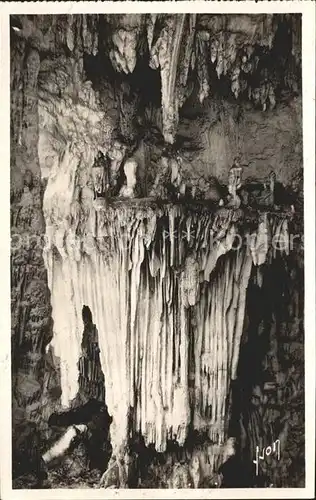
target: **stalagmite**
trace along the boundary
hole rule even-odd
[[[131,198],[135,197],[136,180],[137,164],[137,163],[132,157],[125,162],[124,167],[124,172],[126,179],[126,184],[121,188],[120,192],[120,196],[127,198]]]

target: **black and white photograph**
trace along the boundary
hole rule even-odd
[[[149,499],[156,490],[186,490],[187,498],[221,497],[212,489],[224,490],[231,499],[242,489],[262,491],[290,489],[304,492],[307,486],[307,441],[315,442],[315,436],[307,431],[307,413],[315,427],[315,408],[308,413],[305,406],[315,397],[315,387],[305,390],[315,380],[315,296],[309,280],[315,282],[313,251],[307,254],[307,243],[314,246],[315,228],[306,222],[307,189],[311,189],[308,206],[311,218],[315,211],[315,129],[303,122],[316,101],[306,101],[303,44],[305,24],[315,11],[315,3],[307,1],[300,9],[286,11],[286,2],[261,2],[265,8],[228,12],[224,1],[215,11],[183,9],[178,1],[170,13],[164,5],[150,13],[150,2],[139,12],[110,10],[103,1],[89,11],[89,2],[75,2],[76,12],[33,4],[30,14],[26,3],[1,15],[9,40],[1,33],[1,49],[9,62],[8,73],[9,118],[2,128],[3,140],[9,134],[8,161],[1,160],[10,185],[1,187],[8,193],[10,308],[8,323],[1,323],[1,338],[8,339],[10,354],[6,358],[10,399],[1,398],[1,406],[10,408],[10,487],[13,493],[39,489],[43,499],[55,488],[64,492],[85,489],[85,498],[105,490],[136,490],[134,499],[145,489]],[[311,82],[315,83],[315,53],[311,58]],[[273,12],[273,4],[284,4],[280,11]],[[312,136],[310,150],[304,132]],[[312,355],[307,374],[306,355]],[[306,308],[312,316],[306,325]],[[205,490],[196,497],[193,490]]]

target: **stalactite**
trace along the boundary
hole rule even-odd
[[[196,14],[189,15],[191,16],[186,16],[184,29],[185,31],[185,39],[181,41],[180,52],[178,67],[178,72],[176,86],[176,90],[178,98],[178,106],[181,107],[188,96],[189,88],[188,84],[188,80],[190,69],[191,58],[194,46],[195,34],[196,18]]]
[[[96,55],[98,51],[98,45],[99,33],[98,29],[99,15],[90,15],[82,14],[81,35],[85,51],[90,54]]]
[[[151,50],[154,36],[155,26],[157,19],[157,14],[148,14],[147,19],[147,38],[149,50]]]
[[[112,32],[112,47],[109,54],[111,60],[114,68],[119,72],[123,72],[127,74],[133,72],[135,68],[137,60],[137,51],[140,34],[142,33],[145,17],[137,15],[125,15],[115,16],[107,15],[106,18]]]
[[[151,45],[151,67],[155,69],[160,68],[161,77],[162,95],[163,131],[165,141],[172,144],[174,141],[178,123],[178,114],[179,108],[184,102],[187,90],[187,83],[194,41],[194,31],[196,19],[196,15],[178,14],[180,15],[166,16],[163,27],[156,42]],[[187,29],[188,33],[186,35],[186,19],[189,25]],[[181,66],[179,63],[181,59]]]
[[[208,97],[210,90],[210,84],[208,72],[207,61],[207,41],[199,32],[196,38],[196,64],[198,77],[199,87],[199,100],[202,105],[204,100]]]
[[[186,211],[180,206],[147,204],[99,207],[97,214],[91,204],[89,217],[97,222],[89,246],[86,240],[74,259],[74,246],[65,244],[71,230],[76,241],[76,226],[80,226],[80,209],[76,220],[69,218],[75,163],[68,148],[59,167],[68,190],[63,199],[54,175],[49,179],[44,206],[47,223],[48,242],[45,253],[51,291],[54,322],[54,337],[52,343],[61,361],[62,404],[66,407],[76,395],[78,388],[78,362],[80,355],[81,333],[81,309],[83,304],[88,304],[98,330],[101,362],[105,380],[106,403],[113,420],[111,435],[114,454],[119,455],[126,445],[128,436],[128,415],[132,412],[133,427],[143,435],[147,445],[154,443],[157,451],[165,451],[168,437],[175,438],[182,447],[186,439],[191,418],[189,391],[189,356],[190,316],[195,317],[194,343],[195,389],[193,419],[195,429],[208,432],[213,445],[218,447],[219,453],[226,440],[226,401],[229,393],[231,380],[235,380],[244,316],[246,291],[252,265],[260,265],[266,260],[268,249],[261,249],[267,232],[282,234],[286,242],[287,222],[283,217],[276,223],[265,215],[258,223],[257,230],[244,236],[254,236],[252,252],[244,245],[238,250],[233,250],[233,245],[238,229],[238,213],[230,210],[222,210],[217,213]],[[54,199],[58,188],[58,206]]]
[[[100,47],[105,46],[115,71],[129,74],[134,72],[137,61],[142,57],[147,39],[150,56],[150,68],[159,69],[161,76],[163,128],[165,142],[173,143],[177,131],[179,110],[192,90],[195,76],[191,70],[195,67],[199,86],[199,98],[201,102],[209,95],[211,84],[207,69],[212,64],[218,79],[223,76],[230,80],[231,89],[236,98],[241,92],[248,91],[248,98],[265,110],[269,107],[273,109],[276,104],[277,88],[286,86],[296,93],[298,89],[296,74],[301,64],[301,20],[299,16],[258,15],[228,16],[185,14],[174,15],[154,14],[144,16],[145,15],[82,15],[38,16],[38,20],[32,20],[27,16],[20,16],[21,29],[16,30],[16,36],[23,40],[27,40],[32,48],[41,52],[55,52],[63,55],[66,46],[79,66],[83,69],[83,54],[96,55]],[[271,52],[280,26],[283,22],[287,22],[292,42],[289,50],[290,62],[287,71],[282,66],[273,77],[268,78],[260,73],[269,73],[267,66],[259,71],[258,64],[261,59],[260,50],[264,53]],[[100,31],[100,21],[105,21],[107,28],[106,43]],[[256,88],[250,87],[248,75],[259,82]]]

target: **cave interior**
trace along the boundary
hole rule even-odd
[[[10,17],[11,83],[11,259],[13,482],[14,488],[94,487],[141,488],[302,487],[305,483],[304,402],[304,296],[301,32],[300,14],[137,14],[59,15],[15,15]]]

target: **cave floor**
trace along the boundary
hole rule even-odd
[[[46,488],[51,489],[59,488],[62,489],[71,489],[82,488],[84,489],[97,488],[98,485],[101,478],[101,474],[99,470],[95,469],[91,470],[78,470],[75,466],[71,472],[61,466],[60,468],[49,471],[47,479],[45,483]]]

